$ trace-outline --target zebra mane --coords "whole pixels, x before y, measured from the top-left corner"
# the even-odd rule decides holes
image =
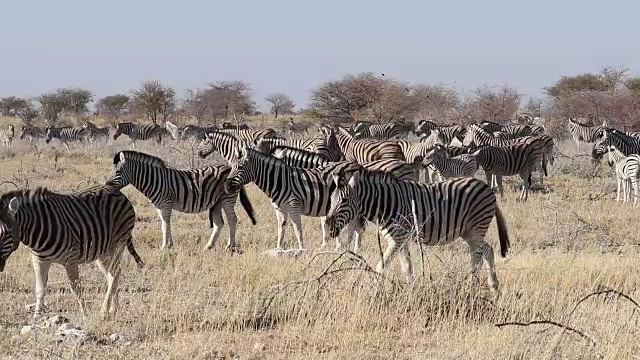
[[[162,159],[146,153],[130,150],[124,150],[116,153],[113,159],[113,165],[117,165],[120,161],[120,155],[123,154],[128,161],[133,161],[156,167],[167,167],[165,163]]]

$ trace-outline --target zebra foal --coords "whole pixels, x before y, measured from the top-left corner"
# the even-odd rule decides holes
[[[446,147],[438,145],[428,153],[422,163],[430,172],[430,177],[433,181],[436,173],[441,181],[452,178],[469,177],[473,177],[478,170],[479,166],[474,156],[470,154],[464,154],[457,157],[450,158]]]
[[[337,236],[347,223],[356,217],[363,216],[369,221],[377,221],[388,244],[382,259],[378,263],[376,270],[381,273],[400,250],[402,269],[410,283],[413,279],[413,270],[410,257],[409,246],[412,236],[417,232],[421,242],[427,245],[445,244],[460,237],[468,243],[472,259],[473,274],[477,277],[484,257],[489,266],[489,283],[493,291],[498,289],[498,282],[496,274],[493,248],[483,239],[492,220],[496,217],[502,257],[506,256],[510,245],[505,221],[496,202],[496,197],[488,185],[475,178],[455,179],[430,185],[424,185],[413,182],[399,180],[389,175],[355,170],[350,177],[345,176],[346,172],[333,175],[336,186],[331,198],[331,207],[326,218],[331,236]]]
[[[80,283],[78,265],[95,261],[107,279],[107,291],[101,310],[102,318],[115,316],[118,305],[117,289],[121,271],[120,264],[123,251],[126,247],[140,268],[144,265],[132,242],[132,232],[135,225],[135,212],[131,203],[118,187],[108,186],[99,186],[68,194],[55,193],[45,188],[38,188],[34,190],[20,190],[6,193],[0,197],[0,271],[4,270],[6,261],[10,254],[18,248],[20,241],[30,249],[36,280],[35,292],[36,298],[34,318],[40,316],[43,309],[49,270],[52,263],[62,264],[71,283],[71,290],[77,296],[82,313],[86,316],[85,304]]]
[[[623,202],[627,202],[630,201],[630,195],[632,188],[634,193],[634,200],[633,205],[636,206],[640,190],[638,184],[638,180],[640,177],[640,154],[631,154],[626,156],[614,145],[610,145],[608,148],[608,163],[611,167],[615,166],[617,183],[616,201],[620,201],[620,193],[622,187],[623,195]]]
[[[171,232],[171,215],[173,210],[185,213],[198,213],[209,210],[209,226],[214,229],[204,249],[209,250],[215,245],[223,225],[222,211],[224,211],[229,223],[229,240],[226,248],[231,251],[237,251],[236,236],[237,217],[234,208],[239,193],[241,203],[254,225],[256,224],[252,205],[243,187],[231,193],[225,192],[223,185],[230,171],[230,167],[221,165],[205,167],[192,170],[179,170],[167,166],[162,159],[144,153],[133,151],[121,151],[113,157],[114,170],[107,180],[107,184],[123,187],[130,184],[147,197],[160,215],[163,239],[161,248],[172,248],[174,244]]]

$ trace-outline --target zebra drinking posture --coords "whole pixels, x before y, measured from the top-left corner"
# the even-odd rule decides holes
[[[130,122],[122,122],[117,124],[112,140],[116,140],[122,134],[127,135],[131,139],[131,143],[134,149],[135,147],[136,140],[146,140],[155,139],[156,143],[160,144],[162,140],[162,136],[166,135],[169,132],[164,128],[157,124],[137,124]]]
[[[15,130],[13,125],[9,125],[8,129],[6,129],[0,130],[0,141],[2,142],[3,146],[10,146],[14,138],[15,134]]]
[[[380,273],[386,268],[397,252],[401,252],[401,264],[408,281],[414,280],[409,250],[411,236],[417,232],[421,242],[427,245],[434,245],[447,243],[461,237],[468,243],[472,259],[473,274],[477,277],[484,257],[489,266],[489,284],[494,291],[498,288],[493,249],[484,239],[492,218],[496,217],[502,257],[506,256],[510,245],[505,221],[496,202],[496,196],[486,184],[475,178],[455,179],[430,185],[424,185],[413,182],[399,180],[389,175],[364,171],[354,171],[349,179],[340,175],[333,175],[337,188],[332,194],[331,208],[327,216],[327,222],[331,236],[337,236],[347,223],[358,216],[363,216],[370,221],[378,221],[382,235],[389,241],[386,250],[376,269]]]
[[[21,129],[20,139],[25,139],[25,136],[29,138],[29,142],[32,143],[34,139],[38,139],[45,138],[46,136],[46,129],[44,128],[28,125],[25,125],[21,127]]]
[[[60,142],[64,144],[67,149],[69,149],[68,143],[78,141],[82,143],[89,138],[90,132],[87,128],[81,127],[58,127],[48,126],[46,129],[46,137],[45,142],[48,144],[53,138],[57,138]]]
[[[221,228],[224,224],[222,213],[223,209],[229,223],[229,237],[227,248],[232,251],[237,250],[235,235],[236,231],[237,218],[234,208],[239,193],[241,203],[254,225],[256,224],[253,209],[244,189],[240,188],[231,193],[226,193],[223,184],[229,174],[230,168],[222,165],[206,167],[192,170],[179,170],[167,166],[162,159],[144,153],[133,151],[121,151],[113,158],[114,171],[106,183],[123,187],[130,184],[146,196],[157,210],[162,223],[162,231],[163,237],[162,248],[173,248],[173,240],[171,232],[171,214],[173,210],[185,213],[198,213],[209,210],[209,217],[210,227],[214,229],[204,249],[211,249],[215,244],[220,234]]]
[[[36,280],[36,290],[35,317],[40,316],[44,306],[44,301],[50,265],[56,263],[64,266],[71,285],[72,292],[77,296],[82,313],[86,316],[85,305],[80,284],[78,265],[96,261],[100,269],[107,278],[107,291],[101,311],[103,318],[115,315],[118,305],[118,296],[117,291],[120,274],[120,259],[126,246],[140,268],[144,265],[132,242],[132,233],[135,223],[135,211],[127,197],[121,193],[118,187],[106,186],[99,186],[69,194],[56,193],[44,188],[38,188],[34,190],[22,190],[6,193],[0,197],[0,271],[4,270],[6,260],[21,242],[31,250]]]
[[[603,126],[591,126],[578,122],[575,120],[570,118],[568,121],[568,129],[572,137],[576,143],[578,150],[580,146],[580,142],[593,143],[597,142],[603,137],[603,133],[606,128]]]

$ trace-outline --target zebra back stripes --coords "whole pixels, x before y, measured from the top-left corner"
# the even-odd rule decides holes
[[[151,155],[134,151],[121,151],[115,155],[113,161],[114,169],[106,184],[125,186],[130,184],[147,197],[152,204],[158,211],[161,219],[163,237],[162,248],[173,248],[173,238],[171,232],[171,212],[174,210],[185,213],[198,213],[209,210],[209,221],[213,231],[205,249],[211,249],[215,244],[219,236],[223,223],[221,210],[225,211],[230,229],[229,242],[226,247],[231,250],[236,250],[235,234],[237,219],[234,208],[239,193],[242,204],[254,225],[256,223],[252,206],[243,187],[226,194],[223,185],[230,171],[230,167],[222,165],[205,167],[192,170],[179,170],[166,166],[163,160]]]
[[[54,193],[46,188],[13,191],[0,196],[0,271],[4,269],[5,261],[21,242],[28,247],[33,256],[36,279],[36,293],[35,316],[39,316],[43,307],[49,269],[51,263],[63,264],[70,281],[72,290],[78,297],[82,312],[86,315],[84,303],[79,283],[78,265],[96,261],[108,280],[108,288],[102,309],[102,316],[115,315],[117,308],[117,288],[120,271],[120,260],[125,247],[129,250],[140,268],[143,264],[132,243],[132,233],[136,219],[134,208],[126,196],[120,192],[119,187],[107,186],[100,186],[69,194]]]
[[[10,146],[15,136],[15,129],[13,125],[9,125],[7,129],[4,129],[0,130],[0,142],[2,142],[3,146]]]
[[[426,134],[428,135],[431,131],[439,128],[439,125],[438,125],[431,121],[425,120],[420,120],[417,125],[415,131],[415,133],[419,135]]]
[[[122,122],[117,124],[112,140],[116,140],[122,134],[127,135],[131,139],[131,143],[134,148],[137,140],[146,140],[155,139],[158,144],[160,144],[162,140],[162,136],[166,135],[169,132],[164,128],[157,124],[137,124],[130,122]]]
[[[592,126],[581,123],[575,120],[570,118],[568,121],[568,128],[569,132],[576,143],[579,147],[580,142],[593,143],[597,142],[602,138],[605,127],[601,126]]]
[[[405,160],[404,155],[401,148],[397,142],[388,140],[386,141],[372,141],[356,140],[343,127],[338,127],[334,133],[339,148],[346,161],[353,161],[361,164],[375,160],[390,159],[394,159]]]
[[[603,139],[594,145],[592,152],[592,158],[597,161],[607,152],[609,146],[614,146],[626,156],[633,154],[640,154],[640,139],[634,136],[630,136],[618,130],[612,129],[603,129]]]
[[[226,133],[233,136],[237,139],[241,141],[247,142],[253,146],[257,145],[258,141],[263,138],[275,138],[277,135],[275,130],[271,128],[265,128],[263,129],[221,129],[217,131],[219,132]]]
[[[386,250],[376,270],[382,272],[397,252],[401,251],[402,267],[409,281],[413,280],[413,274],[408,246],[412,236],[417,231],[420,241],[428,246],[447,243],[461,237],[468,243],[472,257],[472,270],[477,277],[484,256],[489,265],[490,273],[489,282],[493,290],[497,290],[498,282],[495,272],[493,249],[484,239],[492,219],[496,217],[502,257],[507,255],[510,244],[505,221],[496,202],[496,197],[488,185],[474,178],[457,179],[430,185],[424,185],[413,182],[399,180],[389,175],[357,170],[336,175],[334,181],[338,188],[332,193],[331,208],[327,217],[327,224],[330,229],[331,236],[337,236],[347,223],[357,216],[363,216],[370,221],[378,221],[382,234],[388,241]]]
[[[89,132],[88,136],[90,141],[98,141],[96,140],[101,139],[105,140],[108,139],[109,135],[109,127],[105,126],[106,127],[99,127],[92,123],[88,121],[87,121],[83,123],[82,127],[88,130]]]
[[[406,133],[405,127],[401,125],[393,123],[381,125],[379,124],[372,124],[368,126],[363,126],[358,130],[354,130],[353,139],[369,139],[386,140],[401,136],[402,134]]]
[[[215,126],[210,126],[206,127],[195,125],[186,125],[183,129],[180,140],[187,140],[202,141],[206,139],[206,134],[213,131],[217,131],[219,129]]]
[[[638,185],[640,176],[640,154],[633,154],[626,156],[618,149],[614,145],[608,147],[608,162],[610,166],[615,166],[617,182],[617,190],[616,201],[620,201],[620,193],[622,188],[623,194],[623,202],[627,202],[630,201],[631,188],[634,192],[634,206],[637,205],[638,198],[640,190]]]
[[[316,153],[328,160],[333,160],[333,152],[327,143],[325,138],[295,139],[271,138],[263,138],[258,141],[256,148],[260,151],[271,155],[277,148],[285,147],[288,148],[295,148]]]
[[[46,137],[45,142],[48,143],[54,138],[58,139],[58,140],[64,144],[67,149],[69,148],[68,143],[76,141],[83,142],[88,139],[90,133],[88,129],[83,127],[58,127],[48,126],[46,129]]]
[[[504,125],[494,122],[488,121],[484,121],[477,125],[490,133],[499,132],[503,133],[506,139],[514,139],[525,136],[533,136],[533,131],[529,125]]]
[[[432,167],[439,176],[442,181],[452,178],[467,177],[473,177],[477,171],[479,166],[475,158],[475,156],[467,154],[460,155],[459,157],[450,158],[446,148],[443,146],[439,145],[430,151],[423,162],[423,165]]]
[[[25,125],[20,128],[22,129],[21,130],[20,139],[24,139],[26,137],[30,138],[29,139],[30,143],[35,139],[45,138],[46,136],[46,129],[41,127]]]

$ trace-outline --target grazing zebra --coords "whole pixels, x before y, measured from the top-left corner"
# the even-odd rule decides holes
[[[20,139],[24,139],[26,137],[25,136],[29,138],[29,142],[32,143],[34,139],[38,139],[45,138],[46,136],[46,130],[45,128],[28,125],[25,125],[21,127],[21,132]]]
[[[359,216],[363,216],[369,221],[378,221],[381,233],[389,241],[386,250],[376,269],[380,273],[386,268],[397,252],[401,252],[401,264],[408,281],[413,281],[413,271],[410,258],[409,247],[413,235],[417,232],[421,242],[427,245],[434,245],[448,243],[460,237],[468,243],[472,259],[473,274],[477,277],[484,257],[489,266],[489,283],[493,291],[498,289],[493,249],[484,239],[492,218],[496,217],[502,257],[506,256],[510,245],[506,224],[501,212],[496,202],[496,197],[489,187],[480,180],[473,178],[455,179],[431,185],[424,185],[413,182],[399,180],[389,175],[364,171],[355,171],[348,180],[340,175],[334,175],[334,182],[338,185],[331,198],[331,208],[327,216],[327,223],[331,236],[336,237],[347,223]]]
[[[402,125],[397,124],[393,123],[381,125],[374,124],[367,126],[363,126],[358,130],[354,129],[353,139],[369,139],[386,140],[398,137],[406,133],[406,128]]]
[[[88,136],[90,141],[95,142],[99,139],[108,140],[109,136],[109,127],[105,126],[106,127],[99,127],[92,123],[88,121],[83,123],[82,127],[88,130],[89,134]]]
[[[243,187],[232,193],[226,193],[223,184],[229,174],[230,168],[222,165],[206,167],[192,170],[179,170],[166,166],[162,159],[144,153],[133,151],[120,151],[113,158],[114,169],[106,183],[123,187],[130,184],[147,197],[158,212],[162,223],[162,248],[172,248],[174,244],[171,232],[171,214],[173,210],[185,213],[198,213],[209,210],[209,223],[213,231],[204,249],[211,249],[215,244],[220,234],[221,227],[225,224],[222,218],[222,209],[225,213],[229,224],[229,240],[226,248],[232,251],[237,250],[235,235],[237,220],[234,208],[239,193],[241,203],[254,225],[256,224],[253,208]]]
[[[324,217],[329,208],[330,202],[330,195],[334,185],[331,174],[335,171],[340,171],[355,165],[350,162],[332,163],[322,167],[308,169],[292,167],[282,160],[250,148],[244,144],[235,149],[235,161],[232,165],[232,171],[228,176],[225,185],[227,191],[236,191],[237,187],[253,182],[269,197],[275,209],[278,223],[277,242],[276,250],[283,250],[284,229],[288,219],[292,222],[298,245],[298,252],[304,249],[303,242],[301,216],[321,217],[323,232],[325,234]],[[323,246],[326,242],[326,236],[323,235]]]
[[[45,141],[47,144],[54,138],[56,138],[65,145],[66,148],[69,149],[68,143],[71,142],[78,141],[82,143],[89,137],[90,132],[87,128],[81,127],[58,127],[48,126],[46,129],[46,136]]]
[[[229,129],[244,130],[248,130],[249,128],[247,124],[234,124],[230,122],[223,122],[222,127],[222,129]]]
[[[499,132],[503,133],[507,140],[520,138],[526,136],[532,136],[533,132],[529,125],[502,125],[494,122],[488,121],[483,121],[482,123],[478,124],[478,126],[490,133]]]
[[[370,161],[386,159],[396,159],[403,160],[405,159],[401,148],[396,141],[386,140],[388,141],[376,141],[356,140],[343,127],[338,127],[334,133],[339,150],[347,161],[352,161],[363,164]]]
[[[502,177],[518,174],[524,182],[519,200],[525,202],[528,198],[528,191],[531,184],[531,173],[543,162],[544,154],[544,141],[538,138],[534,137],[525,143],[512,144],[505,146],[495,146],[487,145],[481,147],[473,153],[478,163],[484,170],[486,175],[487,183],[493,185],[492,175],[494,175],[498,190],[503,198]],[[546,167],[543,168],[546,176]]]
[[[580,146],[580,142],[593,143],[597,142],[603,137],[603,133],[606,127],[602,126],[591,126],[577,122],[576,120],[570,118],[568,121],[568,129],[572,137],[576,143],[578,150]]]
[[[617,182],[617,192],[616,201],[620,201],[620,192],[622,187],[624,193],[623,198],[623,202],[627,202],[630,201],[631,188],[634,192],[634,206],[636,206],[639,194],[638,179],[640,176],[640,154],[633,154],[626,156],[617,148],[613,145],[608,146],[608,163],[610,167],[615,165]]]
[[[8,129],[6,129],[0,130],[0,141],[2,142],[3,146],[10,146],[14,138],[15,134],[15,130],[13,125],[9,125]]]
[[[215,126],[203,127],[195,125],[187,125],[183,128],[181,140],[185,140],[202,141],[206,138],[206,134],[213,131],[217,131],[219,129]]]
[[[246,142],[252,145],[252,146],[256,146],[259,140],[265,138],[275,138],[277,134],[275,130],[271,128],[266,128],[262,129],[224,129],[218,130],[218,132],[225,133],[233,136],[237,139],[241,141]]]
[[[132,242],[132,233],[136,220],[134,208],[131,203],[118,187],[108,186],[99,186],[68,194],[60,194],[41,187],[34,190],[19,190],[6,193],[0,197],[0,271],[4,270],[6,260],[21,242],[31,250],[36,281],[35,317],[39,317],[44,306],[44,301],[50,265],[54,263],[63,265],[71,284],[72,292],[77,296],[83,316],[87,314],[80,284],[78,265],[96,261],[100,269],[107,278],[107,291],[101,311],[103,318],[115,315],[118,305],[118,296],[117,291],[120,272],[120,259],[126,246],[140,268],[144,265]]]
[[[463,154],[457,157],[450,158],[446,148],[442,145],[438,145],[429,152],[422,163],[426,167],[430,170],[430,174],[431,182],[434,182],[434,175],[438,175],[441,182],[451,178],[468,177],[473,177],[477,171],[479,166],[474,156],[469,154]]]
[[[433,122],[426,120],[420,120],[415,130],[416,135],[421,135],[425,134],[427,135],[433,130],[435,130],[439,128],[439,126]]]
[[[122,134],[127,135],[131,139],[131,143],[134,149],[135,147],[136,140],[144,140],[155,139],[156,143],[160,144],[162,140],[162,136],[169,132],[164,128],[157,124],[138,124],[130,122],[121,122],[117,124],[112,140],[116,140]]]

